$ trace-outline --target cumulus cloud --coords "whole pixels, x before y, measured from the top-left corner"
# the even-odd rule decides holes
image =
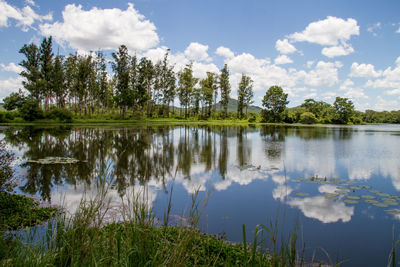
[[[293,45],[289,43],[288,39],[283,39],[285,40],[278,40],[276,43],[275,48],[282,54],[290,54],[296,52],[297,50]]]
[[[25,3],[32,6],[36,6],[36,3],[32,0],[26,0]]]
[[[52,14],[50,13],[46,15],[40,15],[35,12],[30,6],[26,6],[21,9],[8,4],[7,2],[0,0],[0,27],[9,27],[9,19],[17,20],[16,26],[21,27],[22,30],[26,32],[31,28],[34,29],[33,24],[37,21],[52,21]]]
[[[81,5],[70,4],[65,7],[62,13],[63,18],[63,22],[48,23],[40,25],[40,30],[43,35],[48,36],[52,35],[59,44],[68,44],[71,48],[85,51],[101,49],[117,49],[120,45],[125,44],[131,50],[141,51],[151,48],[159,43],[159,38],[157,34],[155,25],[147,19],[135,9],[133,3],[128,3],[128,9],[122,10],[117,8],[109,9],[100,9],[95,7],[87,11],[83,10]]]
[[[334,63],[335,62],[328,62],[320,61],[316,64],[315,68],[308,73],[304,73],[304,80],[305,84],[313,86],[332,86],[339,82],[338,75],[338,70],[341,66],[342,65],[338,62]]]
[[[277,65],[281,65],[286,64],[293,63],[293,59],[292,61],[287,55],[281,55],[276,58],[275,57],[274,63]]]
[[[315,62],[316,61],[307,61],[306,66],[308,67],[306,68],[311,68]]]
[[[382,72],[380,71],[375,71],[375,69],[374,65],[370,64],[358,64],[357,62],[353,62],[351,66],[351,71],[349,75],[351,77],[359,77],[370,78],[374,78],[378,77],[382,75]]]
[[[340,45],[338,46],[326,47],[322,49],[322,54],[330,58],[336,57],[339,56],[345,56],[354,52],[354,49],[349,45]]]
[[[374,105],[373,109],[378,111],[382,111],[384,110],[388,111],[393,110],[398,110],[399,108],[399,102],[396,100],[386,100],[381,97],[382,96],[377,96],[375,105]]]
[[[23,67],[15,64],[15,63],[12,62],[7,65],[1,64],[0,65],[2,71],[13,72],[18,74],[22,72],[23,71]]]
[[[365,93],[363,89],[359,87],[355,87],[354,85],[355,85],[353,81],[349,79],[346,79],[342,84],[339,89],[340,90],[345,92],[344,95],[344,97],[354,99],[352,100],[364,99],[368,99],[368,97]]]
[[[310,23],[305,30],[291,34],[289,37],[292,42],[308,42],[331,47],[322,48],[322,54],[330,58],[347,55],[354,52],[354,49],[347,43],[353,35],[359,35],[359,27],[355,19],[349,18],[346,21],[345,19],[329,16],[326,19]]]
[[[351,18],[346,20],[339,18],[328,16],[326,19],[310,23],[304,31],[291,34],[289,37],[292,41],[297,42],[304,42],[304,41],[317,44],[324,45],[334,46],[338,45],[340,41],[344,42],[349,40],[352,35],[359,35],[359,27],[356,20]]]
[[[22,88],[22,81],[25,80],[21,77],[16,77],[18,78],[9,78],[4,80],[0,80],[0,99],[2,102],[3,98],[4,98],[10,95],[11,93],[16,92],[17,92],[19,88]]]
[[[303,212],[304,216],[316,219],[324,223],[333,223],[342,220],[342,222],[346,222],[350,221],[354,213],[354,207],[347,206],[342,202],[340,202],[329,200],[322,196],[315,196],[317,197],[297,198],[291,199],[288,203],[290,206],[297,207]]]
[[[216,53],[216,54],[229,59],[229,58],[233,58],[234,57],[234,53],[228,48],[221,46],[219,47],[218,47],[215,53]]]
[[[208,45],[204,45],[196,42],[191,42],[184,52],[185,56],[189,59],[192,60],[207,61],[207,62],[211,61],[211,59],[208,54],[207,52],[208,48]]]

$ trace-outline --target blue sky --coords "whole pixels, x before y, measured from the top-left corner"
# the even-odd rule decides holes
[[[26,43],[39,43],[44,36],[52,35],[55,40],[54,51],[64,55],[77,50],[81,53],[102,48],[110,58],[112,51],[122,44],[126,44],[131,52],[156,60],[161,59],[167,48],[171,49],[171,60],[177,72],[186,64],[193,60],[195,75],[201,79],[207,71],[219,72],[225,62],[229,66],[233,98],[237,93],[237,88],[242,72],[254,79],[255,104],[261,105],[261,100],[268,88],[273,85],[279,85],[289,94],[290,106],[298,106],[308,97],[332,103],[336,96],[351,98],[357,109],[400,110],[400,0],[368,1],[323,1],[319,0],[289,1],[272,1],[182,0],[92,1],[0,0],[0,100],[22,86],[22,79],[17,73],[22,69],[17,65],[23,58],[17,51]]]

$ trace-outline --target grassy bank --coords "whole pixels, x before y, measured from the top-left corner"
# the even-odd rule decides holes
[[[105,223],[104,218],[108,208],[106,193],[100,191],[99,195],[89,200],[82,200],[79,208],[71,217],[64,214],[59,215],[44,226],[45,231],[41,233],[39,238],[29,228],[15,235],[11,232],[2,232],[3,237],[0,244],[0,266],[296,266],[296,240],[287,243],[282,249],[271,254],[258,246],[257,238],[261,232],[261,228],[255,229],[255,239],[253,244],[245,242],[234,244],[213,235],[203,233],[196,227],[201,214],[198,209],[203,205],[197,200],[197,193],[193,198],[192,208],[189,217],[185,221],[190,223],[178,226],[170,226],[167,210],[163,225],[157,222],[147,206],[134,197],[128,203],[129,208],[122,211],[123,222]],[[19,217],[25,217],[21,210],[17,209],[15,213],[19,213]],[[246,241],[245,229],[243,225],[243,237]]]

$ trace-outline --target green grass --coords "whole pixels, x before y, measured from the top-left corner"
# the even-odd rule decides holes
[[[26,196],[10,194],[5,192],[0,192],[0,230],[13,230],[28,226],[36,225],[41,223],[47,220],[52,217],[57,213],[57,209],[52,207],[39,207],[39,203],[30,198],[26,197]]]

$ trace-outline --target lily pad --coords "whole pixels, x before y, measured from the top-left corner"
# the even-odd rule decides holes
[[[381,207],[388,207],[389,205],[382,202],[374,204],[373,203],[374,206]]]
[[[335,190],[336,193],[341,194],[349,194],[350,191],[346,190],[342,190],[344,189],[340,190]]]
[[[366,199],[375,199],[376,197],[377,196],[367,195],[361,195],[361,198]]]
[[[347,196],[348,199],[358,200],[362,198],[358,196]]]
[[[77,163],[80,161],[74,158],[64,157],[47,157],[45,158],[44,158],[36,160],[28,160],[27,163],[47,164],[72,164]]]
[[[342,201],[345,203],[352,204],[357,204],[360,202],[356,200],[346,199]]]
[[[307,193],[303,193],[299,192],[295,194],[298,196],[305,197],[310,195]]]
[[[378,195],[382,197],[390,197],[390,194],[384,193],[375,193]]]
[[[325,193],[325,195],[324,195],[326,199],[333,200],[338,200],[338,194],[334,193]]]
[[[345,184],[350,185],[354,185],[356,183],[353,181],[349,181]]]

